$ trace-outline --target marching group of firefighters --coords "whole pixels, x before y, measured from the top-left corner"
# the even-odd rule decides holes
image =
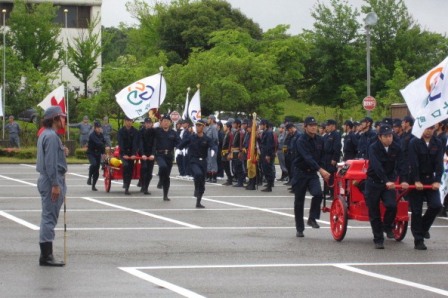
[[[197,208],[205,208],[201,203],[206,181],[217,183],[217,176],[225,173],[227,180],[223,185],[255,190],[259,184],[266,183],[261,191],[272,192],[276,175],[274,161],[278,157],[282,174],[279,181],[285,181],[295,198],[294,209],[297,237],[304,237],[304,206],[306,191],[312,196],[307,225],[317,229],[324,194],[332,194],[332,186],[339,160],[360,159],[369,159],[369,165],[366,181],[360,181],[358,186],[365,196],[376,249],[384,249],[384,234],[389,238],[394,238],[393,225],[397,210],[395,187],[398,182],[404,190],[415,184],[415,190],[411,190],[406,198],[410,202],[411,216],[411,230],[414,237],[415,250],[425,250],[424,238],[430,238],[429,229],[439,212],[446,212],[446,205],[442,205],[439,190],[444,170],[443,159],[447,142],[443,123],[426,129],[420,139],[412,136],[411,132],[414,120],[410,117],[393,120],[386,118],[374,125],[372,118],[366,117],[359,122],[345,121],[343,139],[337,129],[337,121],[330,119],[320,126],[312,116],[305,118],[302,132],[292,123],[284,123],[275,133],[270,122],[264,119],[258,122],[251,120],[229,119],[223,126],[212,114],[205,120],[199,119],[192,128],[187,121],[179,121],[174,129],[169,115],[164,115],[157,124],[147,117],[139,130],[133,126],[133,120],[126,117],[123,126],[118,132],[118,146],[115,155],[121,159],[123,174],[123,186],[126,195],[130,195],[129,189],[136,159],[140,159],[141,167],[139,186],[142,193],[150,194],[148,188],[153,175],[154,162],[158,163],[159,189],[163,189],[163,201],[169,201],[170,175],[175,157],[181,176],[192,176],[194,181],[194,194]],[[101,165],[110,139],[106,142],[100,121],[95,121],[87,142],[87,153],[90,164],[87,184],[95,191]],[[41,265],[56,266],[61,264],[53,260],[50,249],[45,250],[45,245],[54,237],[54,226],[57,221],[57,215],[47,228],[41,226],[41,232],[53,229],[52,233],[40,242],[44,244],[40,261]],[[41,195],[53,200],[61,194],[49,189]],[[49,120],[61,118],[62,113],[48,110],[45,115],[49,114]],[[67,166],[53,170],[63,176]],[[381,219],[380,200],[385,208],[385,214]],[[49,187],[59,183],[50,176]],[[38,159],[38,172],[46,159]],[[318,173],[325,180],[323,191]],[[424,201],[428,204],[426,212],[422,215]],[[51,217],[60,211],[55,208]],[[44,148],[38,148],[38,155]],[[65,196],[65,178],[63,184]],[[41,172],[41,177],[48,174]]]

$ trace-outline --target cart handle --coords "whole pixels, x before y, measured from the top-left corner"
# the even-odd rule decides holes
[[[402,188],[401,184],[395,184],[395,189],[398,190],[406,190]],[[423,185],[423,189],[432,189],[432,185]],[[416,186],[414,185],[408,185],[410,186],[406,189],[416,189]]]

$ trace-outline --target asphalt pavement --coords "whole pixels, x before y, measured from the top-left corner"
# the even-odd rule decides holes
[[[36,185],[38,175],[34,165],[0,165],[0,297],[330,297],[429,297],[448,296],[448,218],[437,218],[431,230],[431,238],[425,241],[428,251],[418,251],[413,248],[413,239],[409,229],[404,241],[386,240],[384,250],[374,250],[369,222],[350,220],[345,238],[340,243],[334,240],[330,230],[328,213],[322,215],[319,229],[306,228],[304,238],[296,238],[293,211],[293,196],[281,182],[276,182],[272,193],[264,193],[259,190],[252,191],[221,185],[225,180],[207,184],[203,200],[206,209],[195,209],[193,181],[178,177],[177,166],[173,167],[169,202],[162,201],[162,191],[156,188],[158,177],[154,176],[150,186],[151,195],[141,195],[134,179],[130,190],[133,194],[126,197],[120,181],[113,180],[110,192],[106,192],[101,178],[97,184],[99,191],[93,192],[86,183],[89,165],[70,165],[67,177],[68,191],[65,211],[61,210],[54,248],[55,257],[63,260],[65,235],[67,265],[62,268],[39,267],[38,262],[39,254],[38,235],[41,207]],[[307,196],[305,216],[311,199]],[[64,234],[64,216],[67,230]]]

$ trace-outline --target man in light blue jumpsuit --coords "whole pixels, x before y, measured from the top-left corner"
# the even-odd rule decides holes
[[[80,131],[80,139],[79,139],[81,148],[82,147],[86,147],[88,143],[90,133],[92,132],[93,127],[89,122],[89,118],[88,116],[84,116],[82,122],[74,124],[69,124],[69,128],[70,127],[78,128]]]
[[[9,144],[11,148],[20,148],[20,140],[19,136],[20,132],[20,128],[17,122],[14,121],[14,116],[10,115],[12,116],[9,116],[9,123],[5,125],[5,129],[9,131],[9,140],[10,144]]]
[[[52,244],[55,237],[55,233],[54,229],[57,224],[59,213],[66,194],[66,189],[65,174],[67,170],[66,156],[68,155],[68,151],[61,141],[56,132],[60,129],[65,127],[66,116],[59,106],[52,106],[45,110],[43,124],[45,128],[38,138],[36,170],[40,173],[37,184],[39,192],[41,196],[42,209],[39,241],[41,253],[39,260],[40,266],[49,266],[56,267],[65,266],[64,262],[56,261],[53,256],[53,248]]]

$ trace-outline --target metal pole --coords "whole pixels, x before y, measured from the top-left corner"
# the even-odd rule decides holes
[[[163,66],[160,66],[159,69],[160,73],[160,77],[159,92],[158,102],[158,106],[157,110],[159,111],[160,107],[161,96],[162,86],[163,70],[164,69]]]
[[[67,83],[65,83],[66,99],[66,116],[67,122],[66,120],[67,136],[67,140],[70,140],[69,125],[69,103],[68,88]],[[65,58],[65,65],[68,69],[68,38],[67,38],[66,39]],[[65,28],[66,30],[65,34],[66,36],[67,37],[68,31],[67,18],[68,9],[64,9],[65,19]]]
[[[370,57],[370,26],[366,25],[366,60],[367,66],[366,64],[367,70],[367,96],[370,96],[371,94],[371,75],[370,70],[371,66]],[[367,116],[371,117],[370,116],[370,111],[367,111]]]
[[[6,13],[6,9],[2,9],[3,19],[3,83],[2,94],[3,104],[2,102],[3,108],[3,134],[2,138],[4,141],[5,137],[5,130],[6,120],[5,122],[6,114],[6,37],[5,39],[6,32],[5,19]]]

